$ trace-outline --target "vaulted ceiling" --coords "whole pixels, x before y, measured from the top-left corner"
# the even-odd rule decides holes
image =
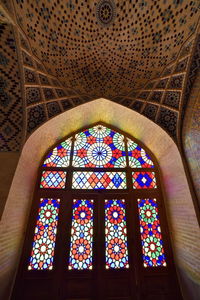
[[[31,47],[35,54],[44,64],[53,75],[60,79],[64,86],[73,88],[81,93],[85,93],[93,97],[105,97],[109,98],[121,94],[127,94],[134,89],[143,88],[150,79],[159,77],[165,66],[175,60],[182,45],[195,30],[199,16],[198,9],[199,2],[189,1],[134,0],[130,1],[114,0],[99,1],[81,0],[25,1],[14,1],[17,21],[29,39]]]
[[[64,111],[87,101],[102,97],[115,101],[146,116],[166,130],[175,141],[179,140],[181,129],[181,124],[187,103],[187,98],[195,75],[200,63],[200,40],[198,40],[198,28],[200,1],[170,0],[132,0],[128,1],[114,0],[50,0],[46,1],[32,0],[1,0],[0,51],[0,68],[1,94],[4,103],[0,105],[0,112],[3,116],[1,126],[3,134],[2,150],[19,149],[23,134],[24,138],[47,120]],[[20,112],[23,112],[24,119],[20,119]],[[9,115],[13,115],[14,121],[11,122]]]

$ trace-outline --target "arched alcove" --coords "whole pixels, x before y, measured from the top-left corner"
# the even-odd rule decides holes
[[[13,280],[20,254],[20,250],[22,246],[32,198],[37,172],[41,159],[49,147],[72,132],[96,122],[101,121],[114,126],[138,139],[148,148],[153,152],[160,166],[162,183],[165,194],[165,204],[167,211],[168,222],[170,227],[171,236],[177,267],[185,272],[195,281],[199,281],[199,262],[198,258],[200,245],[199,244],[199,229],[189,189],[180,155],[177,147],[173,141],[160,127],[141,115],[131,110],[113,102],[103,99],[99,99],[72,109],[50,120],[34,132],[29,138],[23,148],[7,201],[2,219],[1,228],[1,238],[4,242],[5,247],[3,247],[4,261],[1,275],[3,284],[1,294],[5,295],[5,291],[9,289],[10,285]]]

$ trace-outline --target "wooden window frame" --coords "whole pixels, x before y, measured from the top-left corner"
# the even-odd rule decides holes
[[[27,230],[13,295],[15,295],[13,299],[18,299],[19,290],[22,288],[21,282],[38,282],[43,280],[50,283],[52,280],[57,287],[63,279],[67,281],[70,278],[84,278],[97,277],[94,281],[94,289],[99,291],[100,299],[103,299],[102,289],[100,287],[100,282],[102,282],[102,276],[108,279],[111,277],[123,277],[123,274],[129,274],[128,280],[132,282],[130,290],[130,296],[133,297],[139,288],[148,277],[156,277],[160,276],[164,278],[171,274],[176,273],[175,270],[169,232],[165,210],[161,183],[162,178],[158,163],[154,155],[145,146],[142,142],[112,126],[106,124],[102,122],[98,122],[72,133],[51,147],[43,157],[41,166],[39,167],[37,180]],[[82,168],[72,167],[72,158],[75,134],[83,131],[96,125],[102,125],[124,135],[125,139],[126,163],[128,167],[122,168]],[[99,212],[94,211],[94,227],[93,270],[68,270],[68,260],[70,249],[70,240],[72,208],[72,199],[94,199],[95,203],[100,200],[101,214],[101,223],[99,217]],[[107,270],[102,268],[103,256],[105,265],[105,253],[103,229],[105,225],[102,203],[102,199],[126,199],[127,229],[129,265],[129,269],[121,269]],[[29,259],[32,248],[32,244],[38,211],[40,198],[51,198],[60,199],[60,206],[57,231],[53,270],[28,270]],[[163,243],[167,266],[147,267],[143,267],[142,250],[137,199],[144,199],[146,198],[156,198],[158,206],[158,211],[161,229]],[[73,171],[93,171],[126,172],[127,189],[105,190],[107,189],[97,190],[72,189],[72,177]],[[69,167],[42,167],[43,162],[50,150],[70,137],[72,137],[72,144]],[[154,164],[154,168],[130,168],[128,162],[127,137],[135,142],[148,153]],[[52,189],[40,188],[41,173],[45,170],[67,171],[65,189]],[[143,172],[155,172],[155,176],[157,185],[157,189],[133,189],[132,180],[132,171]],[[59,295],[63,295],[63,286],[60,286],[58,292],[54,291]],[[100,248],[97,244],[97,232],[101,231],[101,236],[98,235],[98,240],[100,240]],[[97,209],[98,204],[95,204],[95,210]]]

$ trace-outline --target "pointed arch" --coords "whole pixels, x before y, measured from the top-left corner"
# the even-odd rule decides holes
[[[3,295],[6,289],[10,288],[10,284],[19,259],[20,251],[27,221],[27,215],[30,209],[33,187],[33,182],[36,182],[37,171],[42,157],[48,147],[69,133],[75,131],[79,128],[98,121],[103,121],[108,124],[112,124],[126,132],[132,134],[138,139],[142,141],[155,155],[159,163],[162,177],[162,183],[165,193],[165,201],[167,212],[176,259],[177,266],[185,271],[194,281],[198,279],[198,273],[199,267],[193,268],[194,260],[197,267],[199,248],[199,228],[197,223],[192,201],[179,152],[177,147],[168,135],[159,127],[144,117],[131,110],[113,102],[103,99],[99,99],[92,102],[84,104],[60,115],[50,120],[34,132],[27,141],[23,149],[13,181],[2,219],[1,226],[1,236],[4,241],[8,241],[10,245],[9,252],[6,248],[5,254],[9,267],[4,270],[3,274],[5,284],[2,291]],[[193,256],[187,255],[187,250],[192,243],[194,248]],[[190,227],[185,221],[185,219],[190,220]],[[9,221],[15,214],[15,219],[11,222]],[[9,225],[9,234],[6,229]],[[190,207],[186,211],[185,207]],[[194,245],[193,240],[197,240]]]

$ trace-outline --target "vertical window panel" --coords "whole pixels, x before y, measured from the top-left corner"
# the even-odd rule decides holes
[[[157,188],[155,173],[156,172],[132,172],[132,175],[133,189],[153,189]]]
[[[42,174],[40,186],[40,188],[48,188],[63,189],[65,188],[66,176],[66,172],[62,171],[43,171]]]
[[[106,269],[118,269],[129,268],[128,260],[127,237],[127,231],[125,211],[125,200],[123,199],[118,200],[105,200],[105,238],[106,260]]]
[[[73,199],[73,210],[72,221],[71,236],[70,251],[69,264],[68,269],[70,270],[75,269],[79,270],[92,269],[93,244],[93,211],[94,205],[93,200],[87,200]]]
[[[52,270],[53,268],[54,251],[56,239],[57,228],[58,220],[58,216],[60,205],[60,199],[41,198],[35,230],[33,245],[29,263],[28,270],[46,270],[44,269]]]
[[[161,266],[165,267],[167,265],[165,256],[164,251],[163,242],[162,238],[159,218],[158,211],[158,207],[156,199],[138,199],[138,205],[140,225],[141,238],[143,255],[143,261],[144,267],[156,267]]]

